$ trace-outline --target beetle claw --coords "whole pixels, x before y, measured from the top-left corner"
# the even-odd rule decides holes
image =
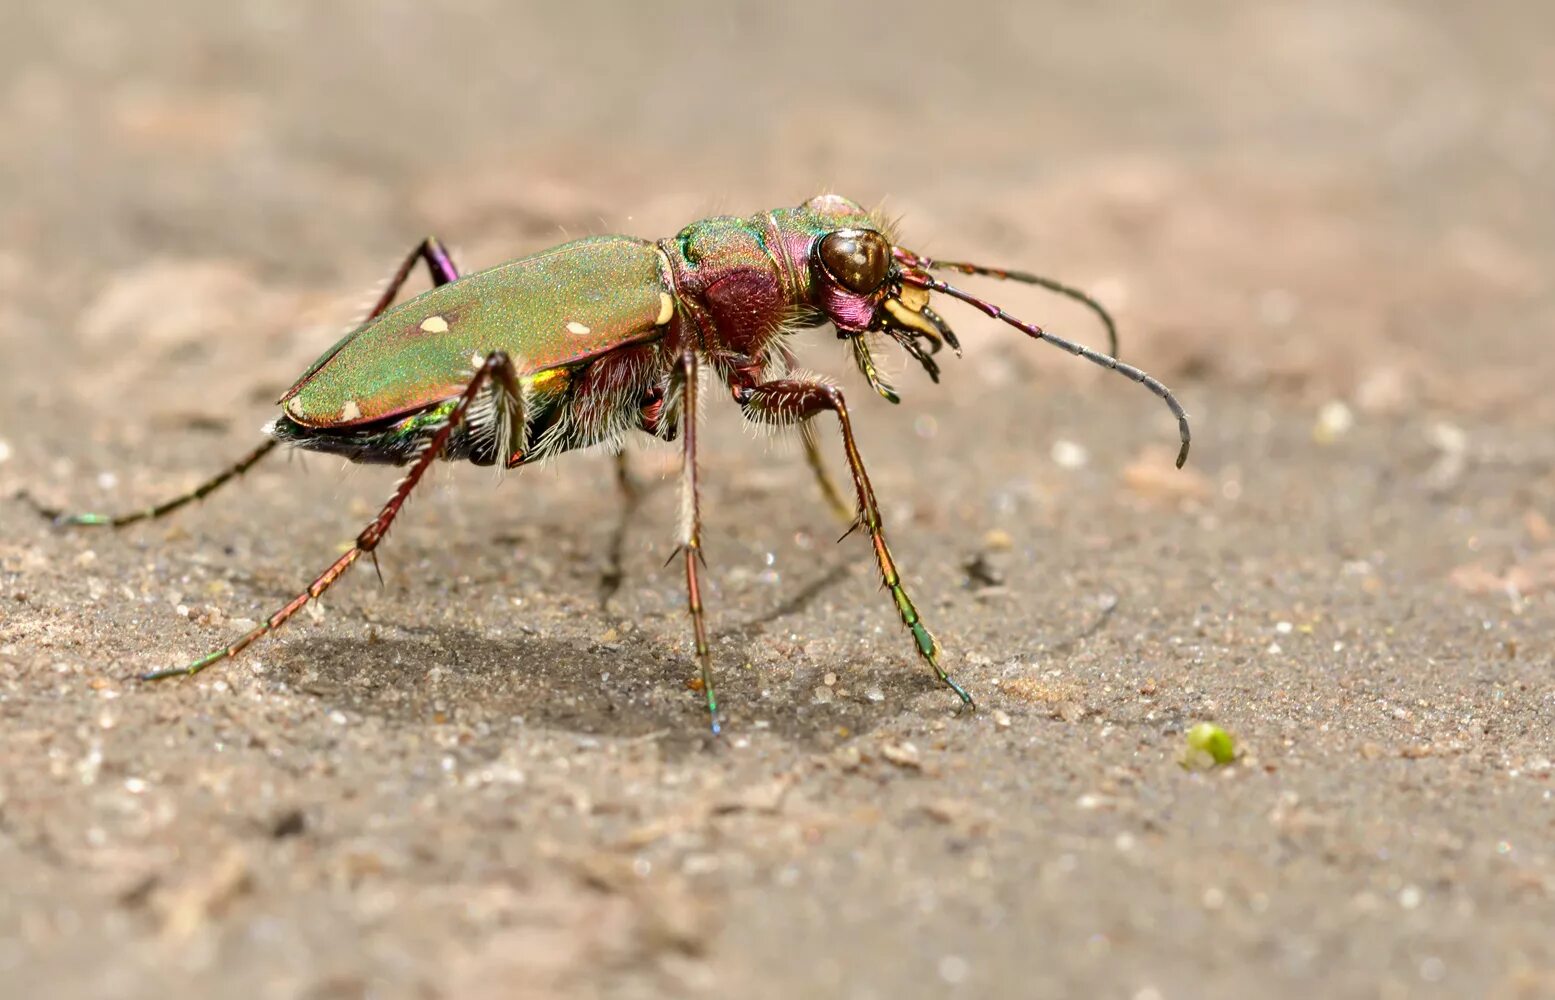
[[[888,327],[888,332],[904,349],[912,357],[916,359],[935,383],[939,382],[940,368],[933,359],[932,355],[937,352],[940,342],[917,331],[900,330]],[[930,350],[926,352],[920,342],[920,337],[932,345]]]
[[[933,325],[944,342],[949,344],[959,358],[962,354],[962,348],[954,332],[944,320],[932,309],[926,305],[918,312]]]

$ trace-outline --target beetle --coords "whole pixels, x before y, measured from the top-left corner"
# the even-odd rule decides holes
[[[706,374],[726,388],[749,421],[801,429],[807,456],[829,499],[841,502],[820,461],[810,419],[828,412],[837,421],[855,496],[849,531],[867,532],[884,586],[921,659],[970,708],[974,701],[940,664],[940,648],[909,596],[891,553],[842,391],[828,380],[798,370],[787,338],[796,330],[831,323],[869,385],[892,403],[900,398],[875,367],[873,351],[882,343],[896,342],[938,382],[935,354],[946,344],[961,353],[954,331],[929,304],[933,293],[961,301],[1025,333],[1127,376],[1164,400],[1179,423],[1179,468],[1189,452],[1190,432],[1185,412],[1168,388],[1145,372],[1117,360],[1115,327],[1105,309],[1079,290],[1035,275],[925,257],[900,247],[890,225],[849,199],[826,193],[789,209],[701,220],[658,242],[619,235],[588,237],[463,277],[437,238],[424,239],[404,259],[365,319],[317,359],[279,400],[280,411],[259,447],[199,487],[153,507],[121,515],[67,514],[33,504],[60,525],[119,527],[170,513],[241,475],[282,445],[407,468],[379,512],[348,548],[302,591],[251,631],[192,663],[142,675],[147,680],[192,675],[236,655],[317,599],[364,555],[372,555],[434,460],[460,460],[512,469],[593,444],[619,449],[633,432],[682,443],[682,505],[676,554],[683,560],[695,653],[713,734],[721,728],[702,600],[697,415]],[[1109,336],[1109,355],[1055,336],[934,275],[946,270],[1038,285],[1079,300],[1101,316]],[[419,260],[430,273],[433,288],[396,306],[395,299]]]

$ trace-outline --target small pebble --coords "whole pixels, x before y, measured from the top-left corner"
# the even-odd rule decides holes
[[[990,551],[1008,551],[1014,547],[1014,539],[1009,533],[1001,529],[995,528],[986,532],[983,537],[983,546]]]
[[[914,769],[921,769],[921,757],[918,749],[912,742],[904,742],[899,744],[885,744],[881,749],[882,756],[888,761],[900,767]]]
[[[938,971],[941,978],[945,983],[953,985],[961,983],[966,977],[970,969],[967,960],[957,955],[946,955],[938,962]]]
[[[1352,411],[1344,402],[1335,400],[1327,403],[1321,408],[1312,431],[1313,440],[1320,444],[1331,444],[1354,427],[1354,417]]]
[[[1061,439],[1053,443],[1051,450],[1051,457],[1055,464],[1062,468],[1069,470],[1080,469],[1087,465],[1089,460],[1088,451],[1081,445],[1075,442]]]

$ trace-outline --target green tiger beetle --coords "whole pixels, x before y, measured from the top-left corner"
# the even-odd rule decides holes
[[[372,555],[428,468],[438,459],[515,468],[593,444],[619,450],[633,430],[683,445],[682,506],[676,555],[683,557],[695,651],[712,732],[721,731],[699,577],[701,552],[696,414],[705,367],[724,384],[748,421],[800,428],[808,460],[829,500],[870,537],[880,574],[919,655],[967,707],[973,699],[940,665],[940,648],[910,599],[893,560],[842,392],[823,378],[797,370],[787,338],[797,330],[831,323],[871,388],[894,404],[899,398],[877,369],[871,352],[894,341],[938,382],[935,355],[945,343],[961,353],[954,332],[930,305],[931,292],[957,299],[1033,337],[1125,375],[1163,399],[1180,424],[1179,468],[1189,451],[1190,428],[1183,408],[1160,381],[1117,359],[1115,328],[1105,309],[1082,292],[1036,275],[928,258],[900,247],[886,222],[839,195],[821,195],[793,208],[693,222],[674,237],[654,242],[618,235],[585,238],[463,277],[440,241],[429,237],[407,255],[364,321],[320,357],[279,400],[283,412],[266,427],[266,441],[239,461],[192,491],[149,508],[121,515],[42,513],[62,525],[118,527],[168,514],[247,471],[281,445],[407,467],[386,503],[349,548],[296,596],[251,631],[192,663],[143,675],[148,680],[193,674],[236,655],[317,599],[364,555]],[[1036,284],[1087,304],[1107,326],[1110,356],[1060,338],[936,277],[937,270]],[[827,411],[836,418],[857,501],[850,513],[827,477],[808,420]],[[418,260],[429,270],[434,288],[397,306],[393,302]]]

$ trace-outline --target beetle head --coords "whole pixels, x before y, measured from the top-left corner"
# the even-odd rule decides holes
[[[872,360],[866,334],[881,334],[899,343],[937,382],[940,369],[932,357],[947,342],[959,353],[960,348],[953,332],[928,305],[928,290],[903,282],[902,251],[896,247],[884,221],[864,211],[858,204],[836,195],[821,195],[805,203],[798,211],[809,217],[812,242],[808,244],[809,296],[812,305],[837,328],[839,337],[851,343],[859,367],[876,391],[889,400],[898,401],[895,392],[879,377]]]
[[[1117,361],[1116,326],[1107,311],[1086,293],[1057,281],[1029,273],[922,256],[897,245],[886,222],[838,195],[820,195],[785,216],[797,222],[809,275],[807,286],[810,305],[836,326],[839,336],[852,344],[856,364],[874,389],[891,402],[899,401],[893,389],[876,372],[866,334],[884,334],[899,344],[937,381],[939,369],[933,357],[946,342],[960,355],[960,346],[953,332],[928,304],[931,292],[957,299],[1019,330],[1138,382],[1166,402],[1178,422],[1181,445],[1176,464],[1181,467],[1188,454],[1190,435],[1185,411],[1166,387],[1143,371]],[[1096,313],[1106,327],[1110,353],[1106,355],[1049,333],[1014,316],[998,306],[933,276],[939,269],[1039,286],[1082,303]]]

